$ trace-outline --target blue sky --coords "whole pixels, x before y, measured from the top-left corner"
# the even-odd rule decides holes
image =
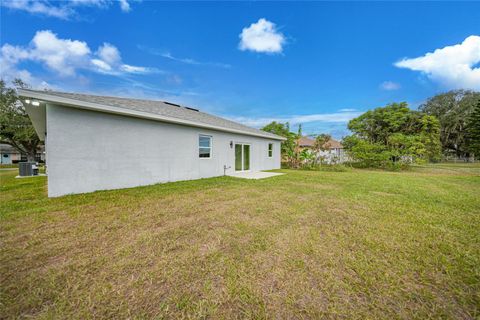
[[[2,1],[1,14],[0,64],[2,78],[8,80],[20,75],[33,86],[60,90],[159,99],[186,104],[257,127],[271,120],[290,121],[294,129],[301,122],[306,133],[330,133],[338,138],[346,134],[346,121],[366,110],[393,102],[406,101],[414,108],[434,94],[454,88],[480,89],[480,3],[417,2],[299,2],[239,2],[205,3],[137,1],[81,0],[71,2],[8,0]]]

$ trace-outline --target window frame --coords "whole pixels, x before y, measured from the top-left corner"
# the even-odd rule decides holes
[[[272,158],[273,156],[273,143],[268,143],[267,154],[268,158]]]
[[[203,134],[199,134],[198,137],[198,158],[201,159],[211,159],[213,155],[213,139],[212,135]],[[208,138],[209,140],[209,147],[202,147],[200,144],[200,139],[203,138]],[[209,149],[209,156],[207,157],[200,157],[201,153],[200,150],[203,149]]]

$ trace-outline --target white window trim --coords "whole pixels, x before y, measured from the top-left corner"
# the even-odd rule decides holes
[[[273,158],[273,150],[274,148],[273,143],[268,143],[267,152],[268,159],[269,158]],[[272,146],[271,151],[271,156],[270,153],[270,145]]]
[[[198,137],[198,158],[201,159],[211,159],[213,156],[213,138],[211,135],[203,134],[199,134]],[[202,137],[206,137],[210,139],[210,147],[201,147],[200,144],[200,138]],[[200,148],[209,148],[210,150],[209,157],[200,157]]]

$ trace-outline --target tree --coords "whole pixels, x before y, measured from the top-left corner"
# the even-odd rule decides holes
[[[476,158],[480,158],[480,98],[476,105],[467,122],[467,140],[468,150],[476,156]]]
[[[440,151],[440,128],[438,120],[433,116],[409,109],[407,103],[391,103],[385,107],[371,110],[350,121],[347,127],[353,132],[352,136],[344,138],[344,145],[352,158],[367,166],[384,166],[397,163],[405,164],[430,160],[431,161],[438,160]]]
[[[440,137],[442,149],[444,153],[455,153],[456,156],[468,157],[469,149],[467,143],[467,122],[477,102],[480,98],[480,93],[466,90],[455,90],[440,94],[431,98],[419,107],[420,110],[430,115],[437,117],[440,123]]]
[[[325,157],[323,153],[327,150],[331,149],[330,148],[330,144],[331,136],[327,134],[320,134],[315,137],[315,142],[313,148],[318,159],[320,159],[320,163],[321,165]]]
[[[264,126],[261,130],[275,134],[284,137],[288,137],[290,133],[289,125],[288,121],[287,123],[282,123],[274,121]]]
[[[302,137],[302,126],[303,125],[299,124],[297,133],[295,137],[294,152],[290,162],[293,167],[298,168],[300,167],[302,161],[301,157],[301,153],[302,151],[300,145],[300,140]]]
[[[35,157],[40,141],[26,112],[24,107],[19,101],[14,88],[9,88],[3,80],[0,80],[0,143],[5,143],[10,145],[16,149],[22,154],[26,155],[28,161],[35,161]],[[17,79],[12,83],[19,87],[26,87],[26,84],[22,81]]]
[[[344,147],[352,158],[358,162],[361,166],[368,167],[386,167],[391,161],[392,156],[388,149],[384,144],[372,142],[366,140],[359,137],[355,135],[344,137],[343,142]]]

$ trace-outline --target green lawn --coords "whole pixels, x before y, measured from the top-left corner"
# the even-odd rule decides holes
[[[45,178],[14,179],[15,171],[0,171],[0,318],[180,318],[266,318],[421,319],[429,318],[474,319],[480,317],[480,165],[452,165],[419,167],[407,172],[352,170],[345,172],[325,172],[281,170],[287,175],[256,181],[225,177],[47,199]]]

